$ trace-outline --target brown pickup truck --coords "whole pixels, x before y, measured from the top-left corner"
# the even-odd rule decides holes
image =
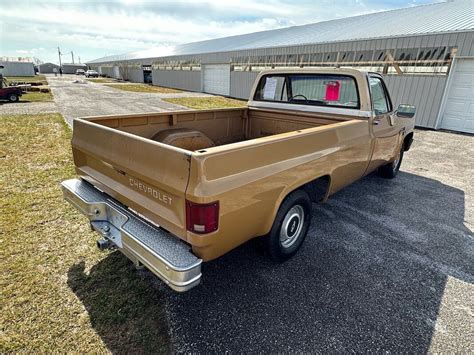
[[[312,202],[323,202],[340,189],[375,170],[384,178],[393,178],[397,174],[405,151],[409,149],[413,139],[415,108],[408,105],[401,105],[395,111],[382,77],[378,74],[351,69],[281,69],[262,72],[257,78],[247,107],[239,108],[92,117],[74,120],[72,146],[78,178],[61,183],[65,198],[90,219],[91,227],[103,236],[98,242],[99,249],[117,248],[138,265],[144,265],[176,291],[186,291],[200,283],[202,262],[214,259],[253,238],[263,236],[271,259],[283,261],[294,255],[300,247],[307,233],[311,218]]]

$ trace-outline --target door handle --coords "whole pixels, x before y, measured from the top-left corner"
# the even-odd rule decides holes
[[[374,119],[376,120],[373,120],[372,124],[375,125],[379,125],[380,124],[380,120],[378,119]]]

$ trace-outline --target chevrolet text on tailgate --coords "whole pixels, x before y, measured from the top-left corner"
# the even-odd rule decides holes
[[[330,69],[324,70],[286,69],[262,71],[256,80],[247,107],[239,108],[91,117],[74,120],[72,147],[76,171],[80,178],[62,182],[65,199],[89,218],[92,228],[102,235],[97,244],[100,249],[117,248],[137,265],[144,265],[176,291],[186,291],[199,284],[201,277],[201,262],[214,259],[253,238],[261,236],[265,240],[269,256],[279,263],[293,256],[301,246],[310,226],[312,202],[324,202],[335,192],[375,170],[384,178],[393,178],[397,174],[405,151],[410,148],[413,138],[415,107],[402,104],[395,110],[383,79],[379,74],[349,69]]]

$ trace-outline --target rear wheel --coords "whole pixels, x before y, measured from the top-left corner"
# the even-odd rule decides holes
[[[8,101],[11,102],[16,102],[20,99],[19,98],[17,94],[9,94],[8,97]]]
[[[404,153],[404,145],[402,144],[400,149],[397,155],[393,161],[383,166],[382,166],[378,169],[378,173],[381,177],[391,179],[395,177],[396,177],[400,168]]]
[[[312,205],[308,194],[302,190],[298,190],[288,195],[280,207],[271,230],[267,238],[267,249],[272,259],[278,262],[282,262],[292,257],[300,248],[307,234],[310,225]]]

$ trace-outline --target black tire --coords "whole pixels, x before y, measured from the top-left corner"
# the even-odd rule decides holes
[[[9,94],[8,97],[8,101],[11,102],[17,102],[19,100],[19,96],[16,94]]]
[[[310,198],[306,192],[302,190],[297,190],[287,196],[280,207],[270,232],[266,238],[267,249],[271,259],[277,262],[283,262],[294,256],[303,243],[309,229],[311,220],[312,204]]]
[[[399,170],[403,159],[404,151],[404,146],[402,143],[399,153],[395,159],[391,162],[383,166],[379,167],[378,172],[379,176],[383,177],[384,178],[391,179],[395,178],[398,173]]]

